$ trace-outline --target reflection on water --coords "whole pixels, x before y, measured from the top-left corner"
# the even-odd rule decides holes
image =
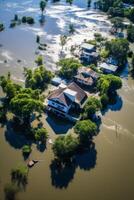
[[[25,192],[19,193],[18,198],[21,200],[25,199],[28,200],[55,200],[60,199],[69,200],[89,200],[89,198],[93,200],[121,200],[134,200],[134,192],[133,188],[134,182],[134,153],[133,149],[134,145],[134,125],[133,121],[134,115],[134,81],[129,78],[126,80],[126,70],[123,74],[123,87],[119,92],[116,104],[107,108],[109,109],[102,114],[102,123],[100,127],[100,132],[94,140],[94,144],[90,150],[80,155],[76,155],[72,162],[57,169],[57,164],[54,160],[50,143],[45,148],[32,143],[32,153],[29,158],[43,160],[29,171],[29,178],[27,187]],[[60,34],[68,34],[67,26],[71,22],[75,24],[76,32],[68,42],[69,47],[73,43],[81,42],[84,38],[91,39],[95,31],[101,31],[107,37],[106,30],[110,27],[110,23],[106,20],[106,16],[93,9],[87,10],[87,0],[74,0],[75,4],[71,7],[65,4],[63,0],[53,5],[49,2],[46,12],[46,23],[42,26],[39,25],[40,11],[38,5],[39,1],[35,0],[20,1],[14,0],[0,1],[0,21],[3,21],[6,27],[5,31],[0,33],[0,74],[4,74],[11,70],[13,80],[24,82],[23,71],[23,67],[36,67],[34,61],[36,57],[35,53],[38,47],[36,43],[36,35],[39,34],[43,42],[48,43],[47,51],[41,52],[44,56],[45,63],[48,68],[55,70],[60,50],[59,40]],[[16,135],[10,128],[3,125],[0,129],[0,167],[1,171],[0,176],[0,200],[4,199],[3,189],[4,185],[10,181],[10,170],[19,163],[25,163],[21,150],[21,146],[27,143],[26,139],[20,135]],[[53,141],[57,134],[61,134],[72,131],[72,125],[66,123],[60,120],[55,120],[52,118],[45,116],[43,118],[44,125],[48,130]],[[32,26],[26,25],[20,25],[11,30],[9,27],[10,21],[14,16],[16,12],[20,17],[24,15],[35,17],[36,24]],[[68,54],[69,49],[66,49],[65,53]],[[21,62],[16,62],[19,58]]]

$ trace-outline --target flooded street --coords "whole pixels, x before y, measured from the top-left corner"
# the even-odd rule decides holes
[[[134,80],[130,78],[123,78],[123,86],[119,93],[119,98],[117,104],[108,108],[107,112],[103,114],[99,133],[94,139],[95,144],[91,152],[76,158],[76,163],[59,174],[54,168],[53,159],[53,155],[50,144],[47,144],[47,150],[40,152],[35,144],[32,147],[30,158],[43,160],[29,171],[28,184],[25,191],[20,192],[16,197],[20,200],[62,200],[60,199],[69,200],[130,200],[134,200]],[[72,22],[75,26],[76,32],[70,39],[64,53],[68,54],[72,44],[79,44],[85,39],[92,39],[95,32],[101,32],[104,36],[108,36],[108,31],[110,27],[110,23],[104,14],[92,9],[87,10],[87,0],[75,0],[71,7],[63,1],[54,4],[49,2],[46,11],[46,21],[44,25],[40,25],[39,21],[40,17],[39,0],[33,0],[21,1],[13,0],[0,0],[0,21],[6,25],[4,32],[0,32],[0,75],[5,74],[10,71],[15,81],[24,82],[23,71],[23,67],[28,67],[32,68],[36,67],[35,62],[37,48],[36,35],[40,35],[42,41],[47,44],[47,51],[41,51],[44,57],[44,61],[47,68],[55,71],[57,67],[56,63],[58,60],[61,49],[60,42],[60,35],[68,32],[68,25]],[[10,183],[10,175],[11,169],[20,163],[24,163],[21,148],[25,143],[25,139],[21,136],[11,135],[11,132],[3,126],[0,130],[0,200],[4,200],[4,194],[3,189],[6,183]],[[62,127],[65,131],[65,126],[63,122],[55,121],[49,118],[43,118],[44,126],[48,129],[50,137],[53,139],[57,136],[57,133],[63,133]],[[18,14],[19,17],[26,16],[34,16],[36,22],[33,26],[21,24],[13,28],[9,28],[10,20],[14,18],[14,14]],[[72,125],[66,125],[66,132],[72,132]],[[63,124],[60,130],[57,129],[59,124]],[[17,62],[19,58],[22,62]]]

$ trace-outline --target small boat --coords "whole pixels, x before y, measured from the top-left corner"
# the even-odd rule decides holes
[[[32,167],[38,162],[40,161],[37,160],[30,160],[27,165],[30,169]]]

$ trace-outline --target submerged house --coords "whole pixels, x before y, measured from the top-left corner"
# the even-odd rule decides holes
[[[112,74],[116,73],[116,72],[118,68],[118,66],[116,65],[111,64],[107,63],[104,62],[104,63],[99,64],[99,68],[104,72],[102,73],[108,74]]]
[[[76,82],[84,86],[93,86],[98,78],[99,78],[99,74],[95,72],[95,71],[90,68],[86,67],[81,67],[78,69],[78,73],[74,78],[75,82]]]
[[[80,58],[81,60],[89,63],[92,63],[98,60],[99,56],[99,55],[96,51],[96,47],[94,45],[86,43],[84,43],[81,45]]]
[[[74,82],[73,82],[68,85],[65,85],[61,87],[59,85],[59,88],[55,90],[48,96],[47,103],[47,108],[48,110],[53,112],[59,116],[67,118],[69,118],[70,112],[73,108],[73,110],[77,110],[81,109],[83,104],[87,98],[87,94],[85,93],[83,89],[82,89]]]

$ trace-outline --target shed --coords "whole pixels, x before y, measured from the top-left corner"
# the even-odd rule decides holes
[[[117,71],[118,67],[118,66],[110,64],[103,62],[105,63],[101,63],[99,66],[99,67],[103,72],[107,74],[114,73]]]
[[[61,84],[62,80],[60,77],[54,77],[51,81],[52,84],[56,86],[59,86]]]

